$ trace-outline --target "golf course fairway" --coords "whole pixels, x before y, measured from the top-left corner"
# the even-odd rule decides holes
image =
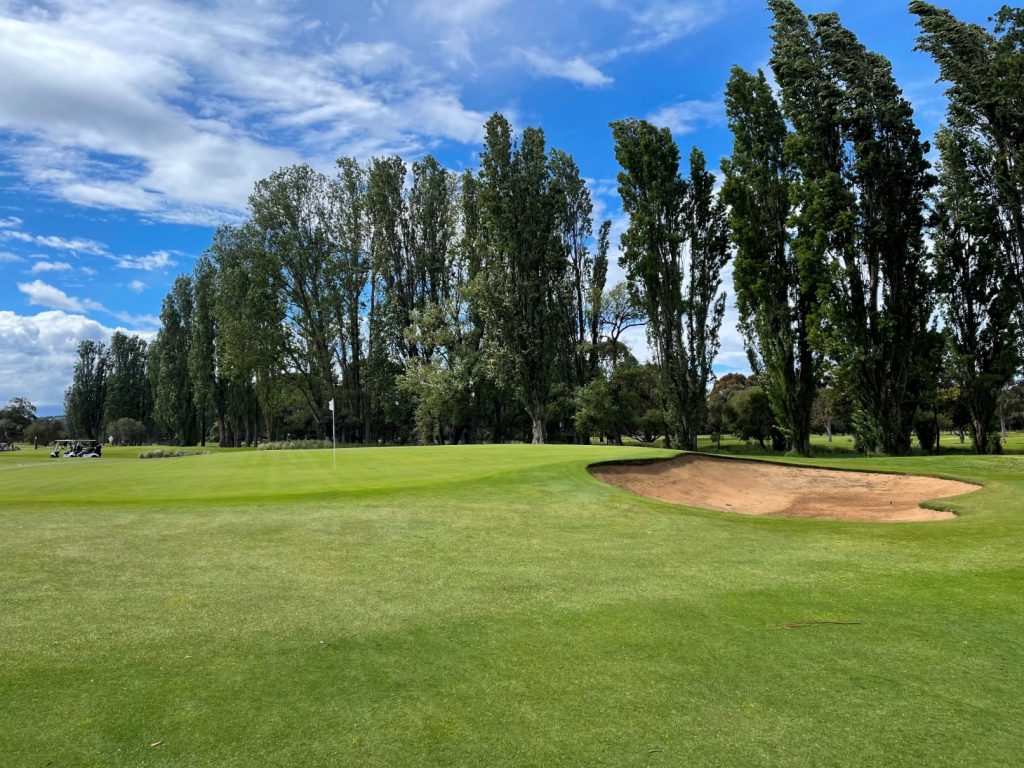
[[[976,492],[934,503],[957,518],[931,522],[879,524],[746,516],[650,501],[599,481],[585,469],[594,462],[672,456],[674,452],[640,448],[511,445],[339,450],[334,470],[331,451],[217,451],[189,457],[139,460],[138,449],[110,449],[101,460],[51,460],[31,449],[0,455],[0,766],[829,766],[1018,766],[1024,747],[1024,457],[971,455],[816,459],[815,466],[941,476],[983,486]]]

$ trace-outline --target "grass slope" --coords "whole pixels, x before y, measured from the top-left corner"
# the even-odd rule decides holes
[[[1012,766],[1024,755],[1024,458],[1013,457],[824,458],[815,464],[948,475],[985,484],[982,491],[945,503],[962,517],[937,523],[879,525],[753,518],[674,507],[632,496],[590,478],[583,467],[593,461],[669,452],[591,447],[474,446],[339,451],[336,473],[329,452],[240,452],[140,461],[136,451],[114,449],[102,461],[47,460],[42,450],[0,455],[0,766],[422,766],[431,765]],[[784,630],[778,625],[803,620],[861,622]]]

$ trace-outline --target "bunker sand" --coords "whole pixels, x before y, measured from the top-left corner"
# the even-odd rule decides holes
[[[661,461],[598,465],[589,469],[599,479],[648,498],[694,507],[759,516],[778,516],[865,522],[902,522],[950,519],[956,517],[952,513],[920,508],[920,502],[970,493],[981,486],[929,477],[804,468],[764,462],[716,458],[691,454]]]

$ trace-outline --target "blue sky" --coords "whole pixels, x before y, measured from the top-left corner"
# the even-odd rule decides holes
[[[128,0],[30,2],[0,0],[0,246],[0,404],[12,396],[29,396],[45,414],[60,412],[78,338],[106,339],[115,327],[152,336],[162,297],[177,274],[190,271],[218,223],[239,220],[253,182],[281,165],[304,161],[330,172],[335,157],[398,153],[411,160],[430,151],[451,168],[475,167],[484,119],[501,110],[518,126],[542,125],[550,144],[572,153],[590,183],[599,216],[613,218],[617,234],[624,227],[614,182],[616,172],[608,121],[635,115],[671,127],[685,156],[693,143],[703,148],[713,169],[731,148],[720,97],[731,66],[765,67],[770,54],[769,19],[762,0],[549,0],[371,0],[367,2],[226,2],[192,3]],[[912,52],[916,30],[902,0],[804,0],[805,12],[835,10],[868,46],[889,56],[924,133],[930,136],[942,118],[944,104],[936,68],[926,54]],[[716,370],[746,369],[731,309]],[[999,3],[946,0],[957,16],[983,23]],[[643,355],[642,331],[630,341]]]

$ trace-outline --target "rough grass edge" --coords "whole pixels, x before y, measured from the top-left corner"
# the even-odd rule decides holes
[[[158,449],[154,450],[146,451],[140,453],[138,458],[143,459],[167,458],[191,456],[209,453],[208,451],[187,449]]]
[[[325,440],[292,440],[288,441],[278,441],[261,443],[257,446],[258,450],[292,450],[323,449],[332,447],[332,442]]]

